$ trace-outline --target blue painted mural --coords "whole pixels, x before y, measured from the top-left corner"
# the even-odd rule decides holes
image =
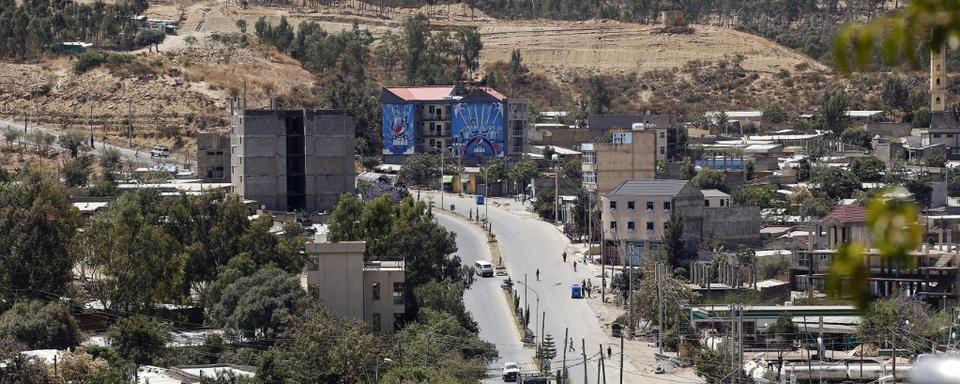
[[[414,104],[382,104],[382,126],[383,130],[384,148],[383,153],[389,155],[404,155],[413,154],[415,147],[415,127]]]
[[[503,104],[499,102],[464,102],[454,104],[452,127],[453,143],[461,155],[465,157],[503,157],[505,148],[504,141],[505,122]]]

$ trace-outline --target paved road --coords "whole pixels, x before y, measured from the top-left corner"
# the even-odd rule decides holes
[[[500,371],[505,361],[519,362],[523,368],[533,368],[533,349],[525,349],[520,341],[520,336],[513,322],[508,303],[500,288],[504,277],[482,278],[478,276],[475,282],[464,296],[465,305],[479,325],[481,339],[495,344],[500,358],[490,365],[489,378],[484,382],[500,382]],[[444,212],[440,212],[437,216],[438,222],[449,230],[455,233],[459,256],[464,264],[471,265],[478,260],[491,260],[485,236],[478,227]]]
[[[494,233],[499,241],[508,271],[515,281],[522,282],[526,273],[529,291],[523,289],[523,285],[517,284],[522,300],[525,295],[529,297],[531,314],[537,310],[537,295],[539,299],[540,318],[546,311],[545,333],[552,335],[557,344],[558,356],[551,362],[554,373],[562,364],[565,329],[569,329],[569,338],[574,339],[574,350],[567,352],[567,364],[572,383],[584,383],[584,370],[581,343],[585,341],[587,349],[587,375],[593,383],[596,379],[598,346],[613,342],[612,338],[604,334],[601,325],[593,311],[586,302],[570,298],[570,285],[588,276],[574,272],[572,266],[573,256],[569,255],[567,264],[562,261],[561,256],[569,244],[566,238],[550,224],[493,207],[489,207],[489,214]],[[459,198],[447,193],[444,198],[444,205],[455,204],[459,213],[467,215],[467,210],[476,208],[474,201],[470,197]],[[537,281],[535,272],[539,267],[542,281]],[[538,321],[531,320],[531,328],[539,326]],[[611,372],[607,372],[608,381],[616,376]],[[434,202],[439,203],[439,198],[434,194]],[[447,227],[456,232],[456,228]],[[535,333],[540,334],[539,328]]]
[[[151,158],[149,150],[144,151],[133,148],[124,147],[101,142],[95,142],[95,148],[88,152],[97,156],[101,156],[106,149],[113,149],[118,150],[122,158],[135,164],[146,167],[157,165],[171,164],[175,164],[184,159],[181,155],[167,158]],[[5,129],[17,129],[22,132],[24,128],[23,122],[14,122],[7,120],[0,120],[0,128]],[[58,130],[46,127],[40,127],[32,125],[27,128],[27,132],[32,132],[37,131],[50,133],[58,137],[61,132]],[[196,169],[196,164],[194,160],[187,160],[191,169]],[[56,141],[53,147],[62,149]]]

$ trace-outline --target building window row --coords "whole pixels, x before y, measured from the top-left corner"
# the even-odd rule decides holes
[[[655,230],[656,225],[654,221],[645,221],[645,231],[651,232]],[[628,232],[634,232],[636,229],[636,225],[635,221],[626,221],[626,228]],[[610,230],[614,232],[618,230],[618,221],[610,221],[609,226]],[[662,227],[666,230],[668,226],[668,222],[663,222]]]
[[[393,289],[391,297],[393,298],[393,303],[396,305],[400,305],[404,304],[405,297],[404,296],[404,284],[401,282],[393,282]],[[380,282],[373,282],[371,285],[371,293],[372,301],[377,301],[381,300],[381,286]]]
[[[645,209],[649,212],[652,212],[656,210],[656,203],[653,201],[646,201]],[[664,201],[662,204],[662,209],[667,212],[671,211],[672,205],[670,201]],[[609,203],[609,209],[611,212],[615,212],[618,206],[617,201],[610,200]],[[632,211],[636,209],[635,201],[627,201],[626,208],[628,211]],[[584,173],[585,177],[588,173]]]

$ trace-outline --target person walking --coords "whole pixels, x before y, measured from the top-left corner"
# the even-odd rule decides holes
[[[536,277],[537,281],[540,281],[540,271],[538,267],[536,270]]]
[[[577,262],[575,259],[573,262],[573,268],[576,273],[577,270]]]
[[[569,351],[574,352],[575,352],[574,341],[572,337],[570,338],[569,347]]]
[[[612,349],[610,345],[608,345],[607,350],[608,359],[612,357]]]
[[[562,254],[562,258],[564,263],[566,263],[567,259],[567,253],[564,251]]]

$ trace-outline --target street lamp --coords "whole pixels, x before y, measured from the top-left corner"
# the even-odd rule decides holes
[[[443,148],[440,152],[440,162],[441,160],[440,169],[440,203],[441,209],[444,209],[444,201],[443,203],[444,190],[443,192],[444,184],[443,180],[444,174],[444,151],[450,150],[453,155],[453,146],[448,146]]]
[[[552,154],[552,161],[554,162],[555,168],[554,167],[555,175],[555,223],[558,224],[560,223],[560,216],[559,205],[560,197],[558,191],[559,162],[559,156],[556,154]]]
[[[383,358],[382,361],[378,360],[376,365],[375,372],[375,379],[374,384],[379,384],[379,371],[381,363],[390,364],[394,361],[388,358]]]
[[[489,212],[488,206],[489,207],[488,203],[489,195],[488,191],[489,189],[489,179],[488,175],[489,169],[489,165],[482,168],[484,176],[484,184],[485,188],[484,193],[485,217],[489,221],[488,211]]]
[[[538,337],[539,321],[540,314],[539,307],[539,303],[540,299],[538,291],[534,289],[529,287],[526,283],[527,274],[524,274],[524,282],[516,282],[525,287],[525,304],[529,305],[528,294],[531,290],[535,294],[536,302],[536,306],[535,318],[536,316],[535,325],[535,331],[534,329],[535,337],[535,341]]]

